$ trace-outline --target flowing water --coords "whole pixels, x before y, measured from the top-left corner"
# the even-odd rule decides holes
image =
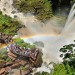
[[[29,31],[33,33],[35,35],[31,36],[24,36],[20,38],[24,39],[24,41],[28,42],[33,43],[37,41],[41,41],[44,45],[45,46],[40,48],[42,48],[43,56],[43,62],[44,62],[48,63],[52,61],[55,62],[61,62],[62,60],[59,56],[60,54],[59,49],[64,45],[68,44],[73,43],[73,40],[75,40],[75,35],[74,37],[75,33],[75,28],[74,30],[75,26],[75,20],[74,16],[75,12],[74,6],[75,8],[75,3],[73,6],[68,17],[68,19],[66,23],[64,28],[61,26],[57,25],[55,20],[54,19],[53,17],[52,20],[47,21],[49,22],[43,23],[37,20],[35,16],[31,14],[30,13],[26,14],[21,13],[18,11],[12,6],[13,0],[1,0],[0,3],[0,8],[3,14],[9,15],[10,17],[14,18],[15,15],[16,17],[16,19],[21,22],[21,24],[25,25]],[[43,70],[47,69],[42,65],[44,68],[42,68],[42,70],[45,69]],[[15,12],[13,15],[12,11],[16,11]],[[40,68],[39,69],[40,71]]]
[[[68,18],[66,22],[65,27],[63,29],[62,34],[66,34],[64,33],[68,34],[72,34],[75,33],[75,28],[74,30],[75,24],[75,16],[74,18],[75,14],[75,3],[72,7],[68,16]]]

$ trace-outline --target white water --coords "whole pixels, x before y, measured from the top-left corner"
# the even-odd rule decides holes
[[[66,25],[69,24],[74,16],[74,13],[75,3],[72,7],[68,16],[68,18],[66,22]]]
[[[68,16],[68,18],[66,22],[65,26],[62,32],[62,34],[67,33],[65,34],[69,34],[75,33],[75,28],[74,30],[75,24],[74,20],[75,22],[74,18],[75,20],[75,3],[72,7]],[[71,32],[72,33],[70,33],[70,32]]]
[[[42,48],[43,56],[43,61],[47,63],[51,62],[52,61],[56,62],[60,62],[62,61],[60,57],[59,56],[60,54],[59,49],[64,45],[68,44],[73,43],[73,40],[75,40],[75,35],[74,37],[75,31],[75,19],[74,17],[75,11],[74,9],[75,3],[69,15],[68,20],[66,23],[65,28],[64,26],[63,31],[62,28],[61,27],[53,24],[54,22],[51,21],[51,20],[46,23],[42,23],[35,18],[36,17],[30,14],[29,13],[24,15],[24,14],[17,11],[12,5],[13,1],[11,0],[1,0],[0,3],[0,8],[3,14],[6,14],[13,18],[15,14],[17,17],[16,19],[19,21],[28,28],[28,30],[34,34],[36,35],[29,38],[24,38],[26,39],[22,38],[27,42],[28,42],[32,43],[36,41],[40,41],[44,43],[44,48]],[[17,12],[14,14],[10,13],[14,10]],[[62,30],[62,33],[63,34],[59,34],[59,32]],[[3,9],[4,7],[6,10],[5,12]],[[43,66],[41,67],[45,70],[46,68],[44,69]]]

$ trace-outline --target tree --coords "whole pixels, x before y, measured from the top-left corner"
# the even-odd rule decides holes
[[[63,46],[64,47],[60,49],[60,53],[61,51],[62,53],[60,56],[61,58],[62,56],[65,61],[67,59],[72,60],[70,59],[75,58],[75,48],[74,50],[75,44],[71,44],[67,45]]]
[[[66,69],[64,65],[65,64],[55,64],[54,67],[53,73],[50,75],[62,75],[60,74],[65,75],[66,75]]]
[[[13,5],[20,11],[26,13],[30,13],[34,14],[37,18],[38,19],[44,21],[50,18],[50,16],[51,18],[53,14],[52,13],[52,6],[51,1],[45,0],[23,0],[17,1],[19,0],[14,0],[14,4]]]
[[[75,75],[75,70],[74,72],[75,69],[75,68],[74,68],[70,66],[69,65],[68,63],[64,64],[62,63],[60,64],[54,64],[54,69],[52,74],[50,75]]]
[[[59,64],[54,64],[54,68],[52,73],[42,72],[43,73],[38,72],[33,75],[75,75],[75,68],[74,68],[68,65],[70,64],[66,63],[67,64],[60,63],[62,64],[57,63]]]
[[[75,69],[75,63],[74,65],[75,61],[75,44],[68,44],[70,45],[66,45],[61,48],[60,51],[61,52],[60,57],[64,58],[63,59],[63,63],[69,63],[69,65],[74,67]]]

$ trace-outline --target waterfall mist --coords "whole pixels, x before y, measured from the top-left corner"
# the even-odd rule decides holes
[[[75,3],[73,6],[68,17],[68,19],[65,25],[65,27],[60,24],[62,23],[59,23],[60,19],[61,18],[58,18],[54,17],[44,23],[36,19],[36,18],[33,14],[29,13],[25,14],[18,11],[12,6],[13,0],[1,0],[0,3],[0,8],[3,14],[5,14],[13,18],[16,17],[16,18],[20,23],[21,21],[21,24],[25,25],[27,29],[30,33],[30,35],[29,33],[30,37],[26,37],[26,35],[23,35],[23,37],[20,37],[24,39],[24,41],[31,43],[33,43],[37,41],[41,41],[44,45],[43,49],[41,46],[43,54],[43,55],[42,59],[43,57],[43,62],[49,63],[53,61],[54,62],[61,62],[62,60],[59,56],[60,54],[59,49],[64,45],[68,44],[73,43],[73,40],[75,40],[75,35],[74,37],[75,31],[75,20],[74,16],[75,12],[74,6],[75,8]],[[23,33],[21,29],[19,33],[21,32],[22,34],[26,32],[23,31]],[[13,15],[12,11],[16,11],[15,12]],[[39,69],[40,71],[40,68]]]

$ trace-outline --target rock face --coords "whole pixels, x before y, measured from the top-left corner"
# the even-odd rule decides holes
[[[31,62],[35,64],[36,64],[38,57],[40,53],[39,54],[39,49],[36,48],[32,50],[28,49],[24,49],[15,45],[16,44],[12,44],[11,46],[10,44],[10,51],[14,54],[20,56],[22,56],[29,59],[30,61]],[[14,60],[14,55],[13,58]],[[11,54],[11,56],[12,56],[12,55]]]
[[[0,33],[0,43],[2,44],[6,44],[12,41],[12,35],[8,35],[3,33]]]
[[[31,72],[29,69],[25,71],[23,70],[19,71],[21,72],[21,75],[29,75]]]
[[[14,45],[12,46],[10,46],[10,52],[9,50],[7,54],[8,56],[8,57],[12,60],[8,62],[4,62],[0,63],[0,75],[7,75],[5,74],[10,73],[8,72],[14,70],[14,73],[10,75],[29,75],[32,71],[33,68],[36,67],[34,68],[41,66],[42,62],[41,63],[41,58],[40,54],[41,56],[39,49],[29,50],[31,49],[27,50],[29,49],[26,50],[22,48],[18,47]],[[13,69],[18,69],[16,71]],[[39,61],[40,61],[40,62],[39,63]]]
[[[17,56],[10,51],[9,50],[8,55],[12,60],[15,60]]]
[[[3,69],[0,69],[0,75],[4,74],[5,72],[5,68],[1,68]]]

